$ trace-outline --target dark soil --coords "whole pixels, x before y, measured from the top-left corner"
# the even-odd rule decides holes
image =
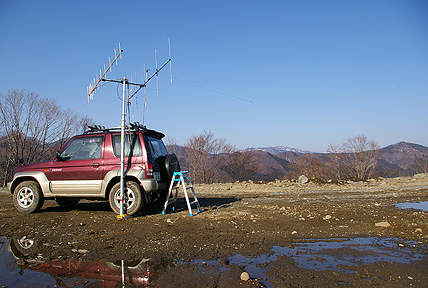
[[[299,267],[292,258],[281,256],[263,266],[267,279],[240,280],[241,273],[246,269],[245,265],[230,264],[228,258],[237,254],[249,257],[256,257],[263,254],[270,255],[273,246],[291,247],[295,242],[312,239],[367,237],[392,237],[419,243],[422,253],[426,253],[428,245],[428,212],[399,209],[392,205],[401,202],[428,201],[428,178],[424,175],[406,178],[384,179],[339,185],[327,184],[299,184],[280,181],[265,184],[245,183],[202,185],[194,186],[203,211],[190,218],[183,198],[178,200],[176,211],[163,214],[149,210],[139,216],[119,221],[106,202],[82,201],[71,211],[62,211],[54,201],[46,201],[41,211],[35,214],[21,214],[13,207],[11,195],[5,190],[0,191],[0,235],[13,239],[25,237],[37,241],[37,249],[27,253],[27,257],[37,257],[45,261],[61,260],[106,261],[114,262],[120,260],[132,261],[144,259],[150,259],[154,273],[150,281],[150,287],[255,287],[267,284],[276,287],[336,287],[346,285],[357,287],[381,286],[386,287],[428,287],[428,257],[408,264],[389,262],[380,262],[358,265],[351,274],[340,270],[312,270]],[[387,222],[387,227],[378,226],[380,222]]]

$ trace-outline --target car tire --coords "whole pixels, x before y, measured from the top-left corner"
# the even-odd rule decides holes
[[[37,182],[33,181],[25,181],[16,186],[13,195],[13,201],[15,208],[19,211],[23,213],[33,213],[39,211],[43,205],[44,201],[44,197],[40,187]]]
[[[55,199],[56,203],[63,209],[67,210],[71,209],[79,203],[80,199],[78,198],[77,198],[59,197]]]
[[[173,173],[181,170],[180,168],[179,161],[176,155],[174,154],[167,154],[165,157],[164,163],[164,167],[167,175],[170,180],[173,176]]]
[[[131,216],[137,214],[142,208],[144,204],[144,197],[142,197],[141,189],[140,185],[133,181],[127,181],[125,184],[124,194],[125,194],[124,210],[124,214]],[[115,213],[120,214],[120,182],[114,185],[110,191],[109,198],[109,202],[110,206]]]

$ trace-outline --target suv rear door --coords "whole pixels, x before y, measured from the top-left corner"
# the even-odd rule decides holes
[[[163,141],[154,135],[144,134],[144,136],[148,157],[148,161],[152,164],[153,172],[153,178],[166,182],[167,180],[164,174],[161,180],[161,175],[164,169],[163,169],[165,158],[167,151]]]

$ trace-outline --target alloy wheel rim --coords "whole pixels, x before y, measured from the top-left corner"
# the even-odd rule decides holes
[[[133,190],[129,188],[125,188],[124,191],[124,207],[127,209],[129,209],[134,205],[135,201],[135,194]],[[115,202],[116,206],[120,209],[120,189],[118,189],[115,194]]]
[[[34,193],[31,188],[25,187],[18,192],[18,194],[17,201],[19,206],[23,208],[28,208],[33,204],[34,200]]]

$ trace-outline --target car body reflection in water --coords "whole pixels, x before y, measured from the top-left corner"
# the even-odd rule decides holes
[[[1,281],[0,285],[4,287],[86,287],[94,285],[98,287],[144,287],[148,285],[150,276],[152,275],[150,262],[147,258],[140,261],[130,262],[125,261],[111,262],[96,261],[92,262],[86,262],[79,260],[63,260],[57,259],[48,261],[43,259],[37,252],[37,243],[34,241],[25,237],[17,239],[9,239],[4,237],[0,237],[0,277]]]

